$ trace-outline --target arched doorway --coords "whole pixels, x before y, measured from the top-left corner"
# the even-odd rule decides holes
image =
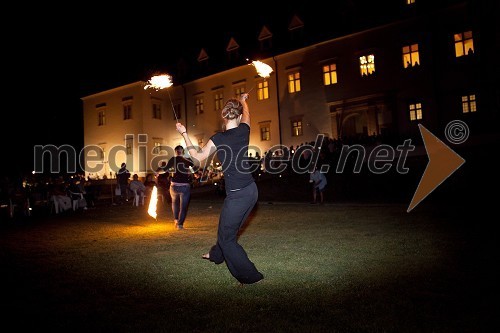
[[[342,137],[357,137],[368,134],[366,114],[364,113],[351,113],[346,116],[342,124]]]

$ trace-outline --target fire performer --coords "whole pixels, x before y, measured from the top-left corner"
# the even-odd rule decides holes
[[[226,101],[221,113],[225,127],[225,131],[213,135],[204,147],[199,150],[195,149],[186,131],[185,126],[180,123],[176,124],[177,131],[183,136],[189,153],[196,164],[206,159],[216,151],[219,159],[222,163],[225,181],[226,197],[220,214],[216,244],[212,246],[209,252],[202,255],[202,258],[218,264],[225,262],[231,274],[242,284],[252,284],[258,282],[264,278],[247,256],[246,252],[238,242],[238,233],[247,219],[258,199],[258,190],[251,173],[247,158],[250,130],[250,115],[247,102],[248,94],[242,94],[239,100],[233,98]]]
[[[174,218],[175,228],[178,230],[182,230],[186,216],[191,194],[191,188],[192,172],[190,171],[194,165],[192,161],[184,157],[184,148],[179,145],[174,148],[176,155],[170,158],[166,166],[166,170],[173,170],[170,185],[169,191],[171,198],[172,213]]]

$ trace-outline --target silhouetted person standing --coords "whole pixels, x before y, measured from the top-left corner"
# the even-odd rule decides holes
[[[128,182],[130,177],[130,173],[128,169],[126,168],[126,164],[122,163],[120,168],[117,173],[117,182],[121,192],[120,199],[120,203],[122,204],[127,201],[128,201]]]
[[[175,147],[175,156],[171,157],[166,165],[166,169],[169,170],[174,169],[170,181],[170,187],[169,192],[172,200],[171,204],[173,216],[176,229],[181,230],[183,229],[191,194],[191,169],[194,165],[192,161],[184,157],[184,148],[179,145]]]
[[[170,189],[170,170],[168,170],[166,161],[163,161],[160,167],[157,168],[156,173],[156,177],[157,181],[158,189],[160,193],[163,197],[168,203],[168,199],[166,199],[170,197],[169,187]]]

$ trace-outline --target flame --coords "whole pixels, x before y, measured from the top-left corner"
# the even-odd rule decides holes
[[[148,209],[148,214],[154,218],[156,219],[157,215],[157,203],[158,199],[157,188],[158,187],[154,186],[151,195],[151,197]]]
[[[151,78],[147,83],[144,88],[145,90],[149,88],[152,88],[158,91],[159,90],[170,87],[173,83],[172,80],[172,76],[171,76],[167,74],[162,74],[164,75],[160,75],[152,76]]]
[[[255,68],[259,76],[266,78],[270,76],[270,75],[273,70],[270,66],[262,62],[257,60],[258,61],[252,61],[252,64]]]

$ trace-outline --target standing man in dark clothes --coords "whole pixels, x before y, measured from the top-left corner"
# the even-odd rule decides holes
[[[176,229],[182,230],[186,216],[191,193],[191,177],[194,164],[191,160],[184,157],[184,148],[179,145],[174,148],[176,155],[170,158],[165,168],[168,171],[172,169],[170,181],[170,189],[169,189],[172,202],[171,203],[173,216]]]
[[[118,185],[120,189],[121,193],[120,197],[121,199],[119,203],[122,204],[127,201],[128,201],[128,183],[130,176],[131,175],[129,171],[126,167],[126,163],[121,163],[121,167],[118,171],[116,176],[117,178]]]

